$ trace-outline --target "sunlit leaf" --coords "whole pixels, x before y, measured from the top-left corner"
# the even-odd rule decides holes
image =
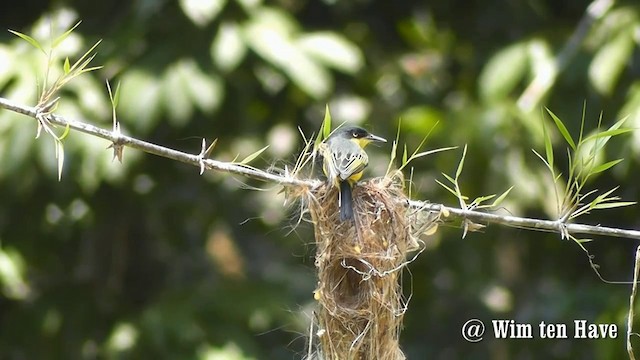
[[[545,120],[543,118],[542,122],[543,130],[543,135],[545,148],[546,160],[545,162],[550,170],[553,172],[554,160],[553,146],[552,143],[551,134],[547,131],[546,126]],[[541,159],[541,157],[536,153]]]
[[[70,70],[70,66],[69,59],[70,58],[66,57],[64,62],[63,64],[63,68],[64,74],[69,74]]]
[[[310,34],[304,35],[297,39],[297,43],[304,51],[315,59],[324,64],[347,73],[353,73],[361,69],[363,62],[363,56],[358,47],[339,34],[331,32],[319,32]]]
[[[225,21],[218,28],[216,36],[211,45],[210,52],[211,57],[217,67],[223,71],[228,72],[236,68],[246,55],[247,48],[241,34],[241,32],[237,23]]]
[[[515,186],[512,186],[504,192],[496,199],[494,201],[491,205],[491,207],[495,207],[499,206],[514,187]]]
[[[446,173],[442,173],[442,174],[447,180],[453,184],[457,183],[456,182],[456,180],[447,174]]]
[[[179,2],[180,6],[187,17],[195,24],[201,27],[205,26],[215,19],[219,13],[224,7],[226,3],[226,0],[180,0]]]
[[[64,129],[63,134],[58,137],[58,140],[62,141],[63,140],[67,137],[70,132],[70,128],[69,124],[67,124]]]
[[[599,165],[595,167],[589,171],[593,174],[596,174],[605,171],[614,166],[624,160],[622,159],[618,159],[616,160],[610,161],[606,163]]]
[[[436,179],[435,181],[441,186],[445,189],[451,193],[455,196],[457,196],[457,192],[448,186]]]
[[[593,86],[600,94],[607,95],[612,94],[614,88],[624,69],[629,62],[635,46],[632,29],[628,31],[622,31],[613,39],[600,48],[590,64],[588,73],[590,82]]]
[[[467,150],[467,146],[465,143],[462,156],[457,168],[456,172],[455,179],[458,179],[462,172],[466,155]]]
[[[331,133],[332,119],[330,111],[329,106],[327,103],[325,106],[325,113],[322,124],[322,133],[323,139],[327,139]]]
[[[31,37],[25,34],[15,31],[11,30],[7,30],[17,36],[21,38],[33,46],[41,51],[46,54],[45,50],[43,48],[38,41]]]
[[[59,44],[63,42],[81,23],[82,21],[80,20],[73,26],[55,39],[52,44],[52,48],[57,48]]]
[[[458,149],[457,145],[452,147],[449,147],[439,148],[427,151],[422,152],[412,155],[411,159],[416,159],[425,156],[440,152],[441,152]]]
[[[550,109],[546,108],[545,107],[546,110],[550,115],[554,121],[558,129],[566,141],[571,147],[575,152],[576,148],[576,147],[575,143],[567,129],[563,123]]]
[[[593,209],[603,209],[616,208],[634,205],[637,203],[635,202],[607,202],[605,203],[600,203],[593,206]]]
[[[265,151],[269,146],[269,144],[261,149],[249,155],[239,162],[239,164],[241,164],[246,165],[252,161]]]
[[[270,63],[283,71],[291,81],[307,94],[317,99],[326,96],[333,87],[333,79],[327,70],[307,54],[295,43],[294,34],[296,30],[295,23],[287,14],[277,10],[271,9],[258,12],[244,28],[244,36],[249,46],[260,56]]]
[[[64,163],[64,147],[61,141],[55,141],[56,151],[57,164],[58,174],[58,181],[62,180],[61,179],[62,172]]]
[[[519,42],[497,52],[487,63],[481,73],[479,79],[479,89],[482,99],[486,101],[492,101],[499,100],[507,96],[523,79],[528,67],[527,42]]]
[[[608,130],[591,135],[589,137],[585,138],[585,142],[588,141],[600,138],[609,137],[611,137],[631,132],[634,130],[630,128],[625,128],[623,129],[618,129]]]
[[[402,158],[402,165],[408,164],[407,163],[407,155],[408,157],[407,150],[407,146],[405,142]]]

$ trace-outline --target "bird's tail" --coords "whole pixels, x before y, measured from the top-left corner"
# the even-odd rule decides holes
[[[343,222],[347,220],[353,219],[354,215],[353,209],[352,188],[348,181],[341,181],[340,184],[340,207],[339,211],[340,219]]]

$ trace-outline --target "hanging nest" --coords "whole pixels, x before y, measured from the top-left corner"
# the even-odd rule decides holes
[[[402,174],[398,172],[393,176],[376,178],[357,184],[353,189],[354,221],[341,222],[339,218],[338,188],[324,184],[306,194],[308,206],[315,229],[317,248],[315,263],[318,273],[318,284],[314,296],[319,303],[311,336],[310,358],[329,360],[397,360],[406,358],[399,346],[399,335],[407,303],[402,292],[402,270],[410,261],[407,256],[413,252],[415,258],[424,247],[419,239],[419,235],[436,229],[438,215],[409,209],[407,198],[404,191]]]

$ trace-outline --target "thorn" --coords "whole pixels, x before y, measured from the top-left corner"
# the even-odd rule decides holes
[[[113,155],[112,162],[116,159],[121,163],[123,158],[124,146],[121,142],[120,138],[121,134],[120,126],[119,122],[114,120],[113,131],[116,138],[106,149],[113,148]]]
[[[206,156],[208,150],[206,147],[206,139],[204,138],[203,137],[201,147],[201,151],[198,155],[198,161],[200,169],[200,175],[204,174],[205,168],[205,164],[204,160]]]

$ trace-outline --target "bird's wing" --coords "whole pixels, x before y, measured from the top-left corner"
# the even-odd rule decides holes
[[[341,180],[345,180],[351,176],[363,170],[368,165],[368,157],[365,152],[358,148],[356,151],[341,151],[332,153],[333,159],[333,164],[335,167],[335,172],[340,176]]]

